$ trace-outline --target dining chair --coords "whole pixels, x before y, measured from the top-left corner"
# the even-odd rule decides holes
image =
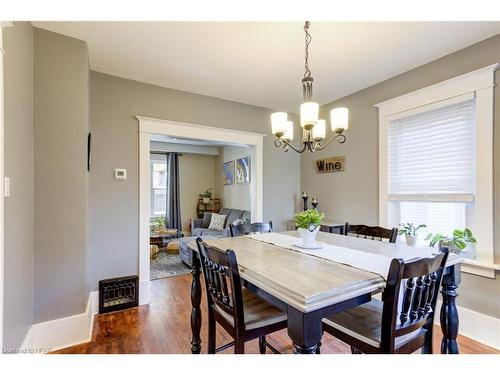
[[[352,354],[365,353],[392,353],[409,354],[423,347],[423,353],[432,353],[433,322],[437,297],[448,255],[448,249],[442,248],[440,253],[430,258],[425,258],[406,262],[401,259],[393,259],[390,266],[386,285],[382,294],[382,301],[374,298],[369,302],[323,319],[323,330],[351,346]]]
[[[231,237],[256,233],[269,233],[273,231],[272,221],[267,222],[257,223],[247,223],[236,225],[230,224],[230,229]]]
[[[240,277],[235,252],[229,249],[223,252],[213,247],[209,246],[198,236],[197,243],[205,282],[208,307],[208,353],[213,354],[226,349],[234,345],[234,353],[243,355],[245,342],[259,338],[259,353],[265,354],[267,346],[273,353],[280,353],[266,341],[266,335],[287,327],[287,314],[266,301],[246,288],[242,287],[242,281]],[[216,323],[220,324],[234,340],[216,349]]]
[[[381,227],[377,226],[357,225],[353,225],[346,222],[343,232],[344,235],[354,235],[357,237],[361,237],[376,240],[382,241],[386,239],[391,243],[395,243],[397,239],[398,232],[397,228],[388,229]]]

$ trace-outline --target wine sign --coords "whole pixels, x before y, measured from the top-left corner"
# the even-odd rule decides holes
[[[330,173],[344,171],[345,161],[345,156],[337,156],[333,157],[317,160],[315,163],[316,167],[316,173]]]

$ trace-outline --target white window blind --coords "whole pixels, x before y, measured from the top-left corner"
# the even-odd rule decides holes
[[[450,202],[471,202],[475,191],[475,116],[474,99],[450,105],[390,122],[388,137],[388,191],[390,200],[407,201]]]

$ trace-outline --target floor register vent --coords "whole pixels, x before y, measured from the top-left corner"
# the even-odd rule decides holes
[[[139,297],[138,282],[138,275],[133,276],[119,277],[99,281],[99,314],[116,311],[138,306]]]

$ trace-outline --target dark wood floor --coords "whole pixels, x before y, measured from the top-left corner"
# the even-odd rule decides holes
[[[152,297],[150,306],[142,306],[120,312],[101,315],[96,315],[94,322],[94,328],[91,342],[68,348],[55,352],[63,354],[116,353],[169,353],[173,354],[190,353],[190,324],[189,320],[191,307],[190,300],[190,287],[191,277],[190,274],[152,281]],[[462,353],[500,353],[493,349],[465,337],[459,336],[459,343]],[[350,348],[346,345],[325,333],[322,344],[322,353],[350,354]],[[282,353],[292,353],[291,341],[285,329],[268,337],[268,341]],[[232,341],[218,325],[217,346]],[[434,341],[434,351],[439,353],[439,344],[441,337],[440,328],[436,327]],[[206,354],[206,345],[207,329],[206,322],[203,322],[201,336],[203,341],[202,352]],[[246,344],[246,353],[258,353],[257,341],[255,340]],[[201,303],[206,317],[206,304],[204,298]],[[230,348],[222,353],[232,353],[234,349]]]

